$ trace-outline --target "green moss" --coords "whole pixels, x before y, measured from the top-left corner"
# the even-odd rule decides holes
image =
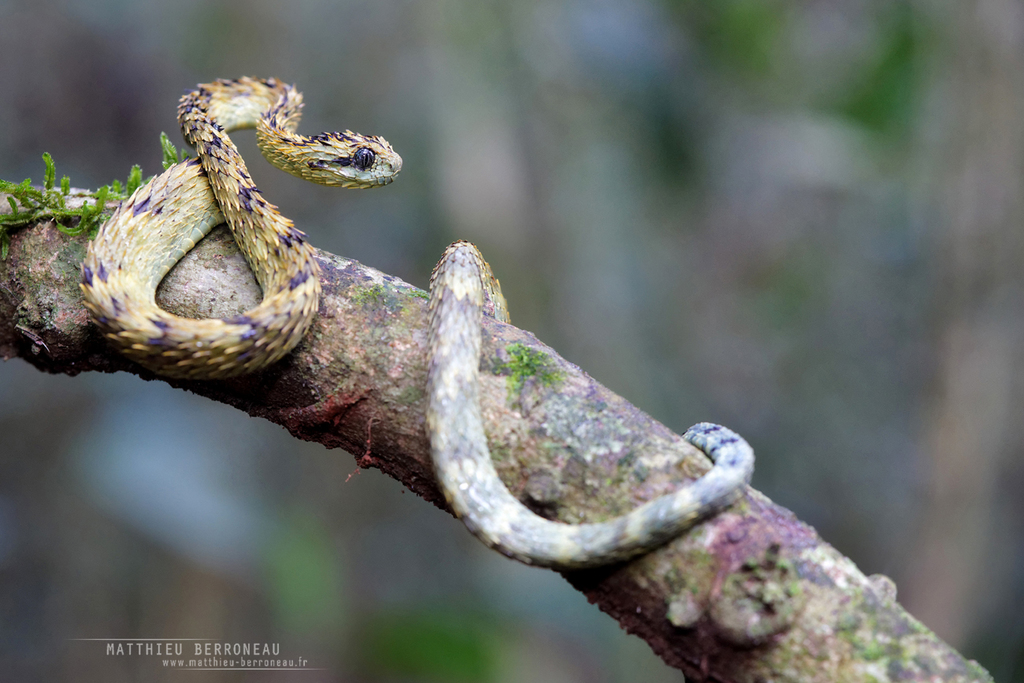
[[[869,643],[862,649],[861,656],[864,661],[877,661],[886,655],[886,650],[884,646],[876,642]]]
[[[520,343],[513,343],[504,348],[510,360],[495,367],[495,374],[502,374],[508,376],[507,384],[510,401],[518,396],[521,392],[528,378],[534,378],[546,387],[554,386],[562,380],[563,375],[547,355]]]
[[[398,398],[399,403],[403,405],[411,405],[418,402],[425,396],[425,392],[423,388],[417,385],[409,385],[401,393]]]
[[[412,289],[407,293],[411,296],[418,298],[425,299],[429,299],[429,294],[425,291],[418,289]]]
[[[162,132],[160,136],[160,140],[163,157],[162,162],[164,170],[166,170],[176,163],[188,158],[187,154],[183,154],[175,147],[166,134]],[[126,193],[130,195],[135,189],[131,189]]]
[[[494,463],[502,463],[510,460],[512,455],[510,447],[506,444],[490,440],[488,440],[488,449],[491,455],[491,458]]]
[[[969,674],[980,680],[987,681],[994,681],[994,679],[989,672],[976,661],[972,660],[968,660],[967,667]]]
[[[384,300],[384,291],[383,286],[379,284],[375,284],[370,287],[359,290],[352,295],[351,300],[358,305],[363,305],[367,304],[376,305],[383,304]]]
[[[856,614],[849,612],[843,612],[840,616],[836,624],[837,631],[844,632],[854,632],[859,627],[861,622],[859,618]]]
[[[107,202],[120,202],[126,199],[137,189],[152,178],[143,181],[141,169],[137,164],[133,166],[125,183],[116,180],[87,195],[96,200],[92,203],[85,202],[78,208],[69,208],[67,204],[71,183],[67,175],[60,178],[59,189],[55,187],[56,174],[54,161],[48,152],[42,155],[45,166],[42,190],[32,185],[31,179],[16,183],[0,179],[0,193],[5,194],[12,211],[0,214],[0,259],[5,259],[9,250],[10,234],[15,228],[45,220],[53,220],[61,232],[71,236],[86,234],[93,238],[101,223],[109,216]],[[164,154],[164,169],[181,160],[181,155],[164,133],[161,133],[161,144]]]
[[[766,549],[762,557],[749,559],[744,562],[742,569],[729,575],[722,584],[720,596],[712,605],[710,613],[724,639],[736,645],[753,646],[763,643],[769,638],[790,628],[806,604],[807,597],[796,579],[796,571],[792,562],[779,556],[780,547],[774,543]]]

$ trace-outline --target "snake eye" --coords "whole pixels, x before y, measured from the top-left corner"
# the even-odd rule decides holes
[[[354,164],[359,170],[364,171],[372,165],[375,159],[375,155],[373,151],[364,147],[357,150],[354,155]]]

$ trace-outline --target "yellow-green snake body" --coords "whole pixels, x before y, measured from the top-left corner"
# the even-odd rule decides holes
[[[86,305],[105,336],[126,356],[164,376],[194,379],[226,378],[258,370],[282,358],[301,340],[317,311],[320,291],[319,269],[305,235],[263,198],[227,132],[255,126],[262,154],[285,171],[319,183],[349,187],[373,187],[388,184],[401,169],[402,160],[384,139],[347,132],[304,137],[295,133],[302,105],[300,93],[276,79],[243,78],[201,85],[183,97],[177,111],[184,136],[199,157],[173,166],[122,203],[91,243],[83,267],[82,288]],[[214,226],[225,220],[265,294],[262,303],[244,314],[227,320],[192,320],[165,312],[155,304],[155,288],[172,266]]]
[[[319,271],[313,250],[301,232],[261,196],[227,132],[254,126],[263,156],[282,169],[314,182],[349,187],[371,187],[388,184],[401,169],[402,160],[384,139],[343,132],[306,137],[295,134],[302,102],[297,90],[274,79],[244,78],[201,85],[183,97],[177,110],[183,133],[199,157],[172,166],[122,203],[89,246],[81,277],[85,303],[101,331],[122,353],[160,375],[191,379],[220,379],[255,371],[279,360],[301,340],[318,309]],[[716,463],[701,479],[608,522],[570,525],[541,518],[516,499],[499,479],[490,458],[478,397],[482,314],[508,322],[504,299],[490,269],[474,245],[461,241],[449,246],[431,277],[426,424],[438,481],[454,511],[484,543],[528,564],[570,569],[622,561],[667,541],[698,519],[730,503],[740,494],[753,469],[753,452],[743,439],[727,429],[706,423],[696,425],[683,436]],[[259,306],[237,317],[221,320],[187,320],[161,310],[155,303],[155,288],[174,264],[218,223],[226,220],[265,295]]]

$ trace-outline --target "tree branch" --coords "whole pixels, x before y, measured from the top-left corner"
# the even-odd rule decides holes
[[[988,673],[946,645],[897,604],[894,585],[885,576],[867,577],[794,515],[751,488],[740,502],[657,551],[628,564],[565,574],[566,579],[630,632],[644,639],[666,662],[699,681],[988,681]],[[163,380],[284,426],[296,437],[354,453],[360,467],[376,467],[444,510],[445,502],[435,485],[424,427],[426,328],[426,294],[398,279],[339,256],[319,252],[324,290],[318,320],[293,354],[265,372],[233,380],[201,382]],[[522,329],[485,320],[481,396],[491,451],[504,482],[527,504],[548,517],[571,523],[601,521],[674,489],[707,470],[707,460],[667,428],[604,387]],[[63,236],[52,223],[40,223],[13,234],[8,259],[0,262],[0,356],[19,357],[50,373],[127,371],[152,380],[155,376],[114,354],[88,319],[77,283],[87,240]],[[183,260],[163,282],[157,298],[165,309],[193,317],[230,316],[258,303],[260,293],[226,230],[218,229]]]

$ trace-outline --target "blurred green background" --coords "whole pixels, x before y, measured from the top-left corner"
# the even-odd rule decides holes
[[[1024,422],[1019,408],[1024,390],[1024,8],[1017,0],[419,0],[255,0],[0,0],[0,178],[42,180],[41,152],[48,151],[76,187],[98,187],[140,163],[147,175],[160,170],[159,132],[178,140],[174,109],[182,90],[217,77],[276,76],[298,84],[307,97],[303,133],[349,128],[386,137],[406,161],[397,183],[375,192],[343,192],[309,185],[260,163],[251,133],[235,135],[261,188],[316,244],[423,286],[444,245],[459,237],[478,243],[504,284],[514,321],[676,431],[709,419],[743,433],[759,454],[754,485],[799,515],[866,572],[892,575],[907,609],[1002,681],[1024,681]],[[191,673],[191,681],[678,681],[683,679],[551,573],[520,566],[483,549],[458,523],[373,470],[358,473],[351,455],[292,440],[283,430],[230,409],[132,376],[47,377],[18,359],[0,365],[0,671],[4,680],[178,681],[150,659],[116,658],[73,638],[171,637],[280,642],[282,653],[327,670],[300,674]]]

